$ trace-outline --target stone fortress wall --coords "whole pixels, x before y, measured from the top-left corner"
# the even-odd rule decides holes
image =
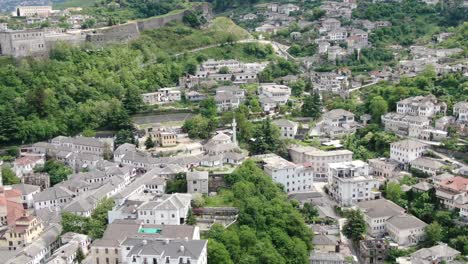
[[[181,21],[188,10],[182,10],[173,14],[165,15],[149,18],[108,27],[86,30],[70,33],[57,33],[47,32],[47,29],[40,29],[12,31],[0,31],[0,55],[7,55],[19,58],[28,56],[39,57],[43,57],[47,56],[51,48],[58,42],[66,42],[76,46],[87,42],[92,43],[97,46],[103,46],[109,43],[116,42],[126,42],[138,38],[142,31],[160,28],[171,22],[177,21]],[[198,3],[193,6],[193,10],[201,10],[206,18],[212,18],[212,11],[209,3]]]

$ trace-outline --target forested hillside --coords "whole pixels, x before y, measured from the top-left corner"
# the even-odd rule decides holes
[[[23,60],[17,64],[8,60],[2,60],[0,67],[0,144],[19,143],[29,143],[50,138],[60,134],[70,135],[78,133],[87,128],[92,129],[100,128],[117,129],[130,127],[129,115],[139,110],[141,105],[140,92],[153,91],[160,87],[175,85],[179,77],[191,70],[206,57],[195,54],[174,58],[172,54],[211,44],[232,42],[248,35],[226,18],[218,18],[206,29],[198,29],[179,24],[148,32],[141,38],[131,43],[110,46],[103,49],[95,49],[91,47],[75,48],[62,44],[52,51],[50,60]],[[249,49],[240,49],[240,52],[249,52]]]

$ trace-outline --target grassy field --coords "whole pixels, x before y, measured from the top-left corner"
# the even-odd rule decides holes
[[[66,1],[58,2],[54,2],[53,5],[53,9],[64,9],[72,7],[90,7],[94,5],[95,2],[96,4],[96,0],[64,0]]]
[[[222,189],[216,196],[205,197],[205,207],[228,207],[233,206],[232,200],[233,198],[233,193],[229,190]]]
[[[220,17],[213,20],[207,28],[203,29],[196,29],[180,24],[176,24],[154,30],[144,32],[142,36],[143,41],[153,41],[155,46],[170,54],[172,54],[194,49],[210,45],[224,43],[228,41],[234,41],[250,37],[250,34],[246,31],[238,26],[228,18]]]

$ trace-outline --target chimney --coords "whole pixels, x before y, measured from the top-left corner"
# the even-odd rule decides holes
[[[182,245],[180,245],[180,252],[184,253],[185,249],[186,248]]]

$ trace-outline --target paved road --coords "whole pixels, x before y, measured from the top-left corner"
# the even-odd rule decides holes
[[[360,89],[363,88],[373,85],[379,83],[377,82],[371,82],[373,83],[366,84],[355,88],[349,89],[349,92],[352,92]]]

